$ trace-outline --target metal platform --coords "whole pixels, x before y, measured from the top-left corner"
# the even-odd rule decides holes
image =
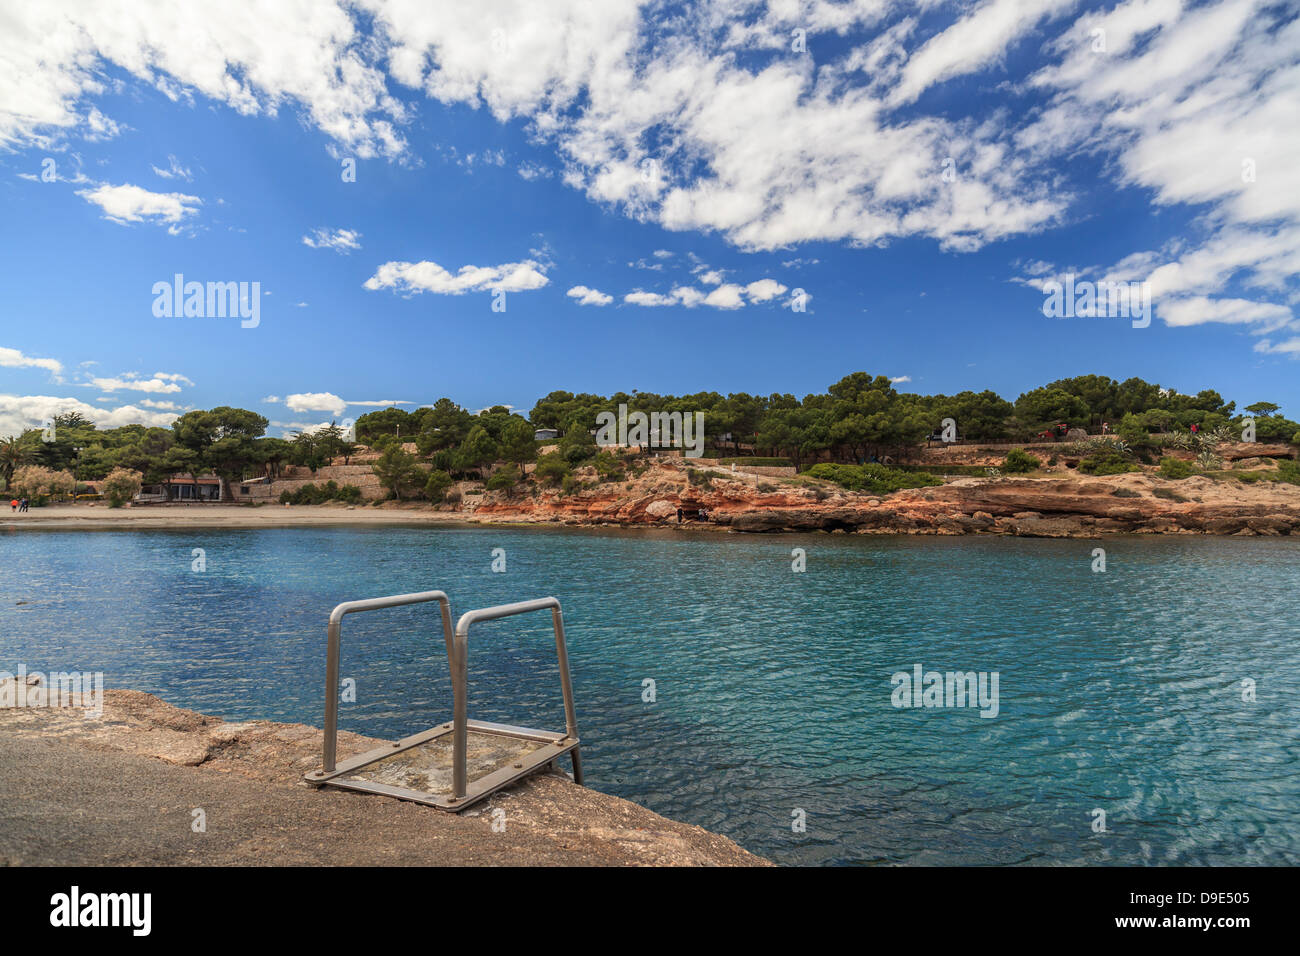
[[[461,616],[453,633],[449,598],[441,590],[341,603],[329,616],[323,769],[307,773],[303,779],[315,786],[326,785],[399,798],[457,813],[532,772],[542,769],[569,753],[576,783],[582,784],[580,752],[560,603],[553,597],[471,611]],[[433,601],[439,602],[453,686],[453,720],[340,762],[336,762],[339,667],[342,619],[346,614]],[[468,719],[467,657],[469,628],[475,623],[546,609],[551,609],[567,728],[561,733]]]

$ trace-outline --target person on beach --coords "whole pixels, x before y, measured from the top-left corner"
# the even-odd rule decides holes
[[[11,499],[11,512],[16,512],[18,507],[19,503],[17,499]]]
[[[29,511],[29,500],[24,496],[19,503],[19,511],[20,513]]]

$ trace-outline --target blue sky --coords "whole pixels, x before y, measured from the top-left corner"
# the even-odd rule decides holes
[[[472,409],[499,403],[525,410],[551,389],[812,393],[856,369],[897,377],[900,389],[929,393],[991,388],[1008,397],[1068,374],[1135,375],[1189,392],[1212,386],[1241,405],[1266,398],[1300,414],[1300,325],[1294,317],[1300,267],[1300,140],[1293,114],[1300,83],[1300,31],[1294,9],[1242,2],[1187,4],[1162,0],[1093,6],[1059,0],[893,3],[521,4],[286,3],[230,5],[219,12],[151,5],[50,6],[0,13],[0,273],[6,295],[0,334],[0,436],[76,407],[103,424],[166,424],[181,410],[229,404],[255,409],[285,429],[356,416],[388,400],[410,409],[446,395]],[[1120,317],[1045,318],[1043,283],[1066,275],[1149,284],[1155,319],[1143,329]],[[179,273],[187,280],[260,283],[260,319],[155,317],[153,285]]]

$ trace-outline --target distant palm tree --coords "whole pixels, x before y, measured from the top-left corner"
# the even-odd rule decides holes
[[[4,478],[7,484],[12,481],[15,470],[31,460],[31,455],[29,449],[20,443],[17,438],[10,436],[0,441],[0,473]]]

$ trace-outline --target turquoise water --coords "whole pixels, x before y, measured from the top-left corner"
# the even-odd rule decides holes
[[[1190,538],[1108,540],[1106,573],[1092,573],[1094,542],[971,538],[689,535],[655,532],[393,528],[153,532],[0,532],[0,669],[103,670],[107,685],[147,690],[183,706],[227,717],[322,722],[326,615],[342,600],[439,587],[452,595],[454,612],[553,593],[563,601],[588,784],[710,829],[776,861],[795,864],[1294,864],[1300,861],[1300,639],[1300,541]],[[357,679],[358,702],[340,708],[343,728],[385,738],[412,732],[450,718],[450,688],[436,611],[429,606],[351,616],[345,621],[343,675]],[[548,614],[483,625],[470,636],[471,717],[557,729],[564,726]],[[898,709],[891,702],[893,673],[924,669],[998,672],[1000,712],[990,720],[971,708]],[[806,548],[807,572],[792,573],[790,551]],[[206,549],[207,572],[191,572],[192,548]],[[506,573],[491,572],[492,548],[506,550]],[[1106,833],[1093,833],[1093,809],[1106,810]],[[1257,701],[1242,702],[1244,678],[1257,682]],[[656,702],[642,701],[644,680],[655,681]],[[797,810],[806,816],[806,833],[791,828]]]

